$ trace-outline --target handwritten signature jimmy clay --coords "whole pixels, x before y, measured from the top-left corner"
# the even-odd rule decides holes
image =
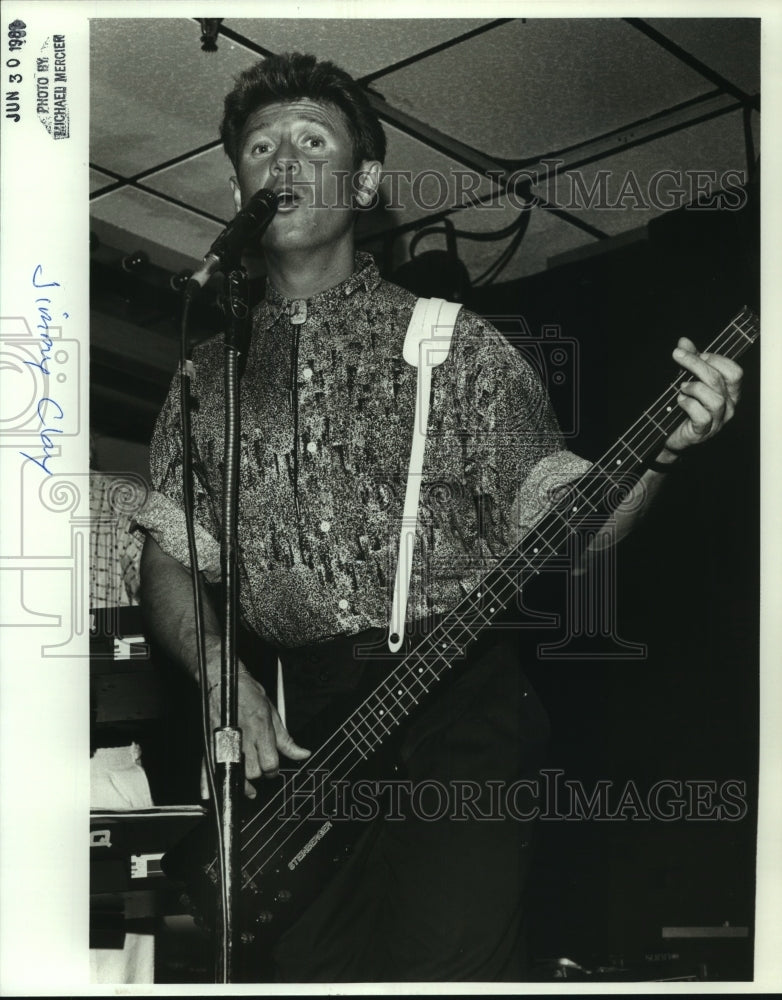
[[[48,476],[53,472],[48,466],[55,445],[52,435],[64,433],[62,428],[48,425],[64,419],[63,409],[55,399],[47,395],[40,398],[37,403],[36,412],[41,425],[39,433],[42,456],[38,457],[23,452],[19,453],[40,467]],[[41,334],[40,361],[25,360],[25,364],[38,369],[47,377],[46,386],[51,372],[50,367],[53,342],[49,334],[54,310],[52,306],[52,293],[36,296],[35,303],[37,318],[36,328]],[[37,291],[59,288],[61,283],[54,281],[45,281],[43,273],[43,268],[40,264],[35,267],[32,278],[32,286]],[[68,318],[68,313],[62,313],[64,318]]]

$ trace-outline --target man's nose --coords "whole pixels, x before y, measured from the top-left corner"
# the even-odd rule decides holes
[[[285,175],[291,173],[298,173],[300,169],[300,163],[294,147],[288,141],[280,144],[276,152],[272,168],[275,173],[279,175]]]

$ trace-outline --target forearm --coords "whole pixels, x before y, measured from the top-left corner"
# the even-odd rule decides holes
[[[147,536],[141,560],[141,604],[151,636],[158,641],[167,653],[198,682],[198,662],[191,574],[188,569],[162,551],[151,537]],[[240,663],[239,668],[238,722],[242,735],[246,779],[257,779],[263,774],[274,776],[279,772],[280,754],[295,760],[302,760],[310,755],[310,751],[300,747],[294,742],[262,687]],[[214,609],[205,596],[203,603],[204,613],[207,676],[210,693],[209,699],[212,727],[216,729],[221,725],[221,707],[218,686],[221,669],[221,633]],[[257,794],[249,780],[245,780],[245,794],[252,798]],[[202,782],[202,794],[206,796],[206,786]]]
[[[140,597],[142,609],[151,636],[170,657],[197,681],[198,677],[198,660],[192,578],[190,570],[164,552],[151,536],[147,536],[141,558],[141,576]],[[219,679],[221,652],[221,634],[216,612],[205,593],[202,600],[207,668],[210,686]]]
[[[587,552],[598,551],[620,541],[634,530],[650,509],[666,478],[666,473],[647,469],[628,495],[619,504],[610,519],[611,529],[598,532],[593,541],[588,547]],[[678,460],[675,454],[664,447],[654,460],[662,466],[673,465]]]

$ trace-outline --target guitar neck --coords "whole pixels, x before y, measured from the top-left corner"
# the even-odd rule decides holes
[[[660,396],[595,464],[592,473],[596,470],[607,476],[614,476],[639,467],[643,461],[658,451],[664,441],[685,417],[676,401],[681,384],[692,378],[692,374],[683,369]],[[706,349],[706,353],[719,354],[734,360],[741,356],[759,338],[759,322],[757,317],[748,307],[744,307]]]
[[[684,416],[676,402],[679,386],[689,373],[682,372],[614,445],[582,476],[553,492],[551,505],[545,514],[458,605],[445,615],[423,640],[401,658],[382,683],[373,691],[312,755],[301,769],[289,777],[289,794],[295,794],[300,785],[306,787],[313,774],[326,773],[333,782],[344,781],[373,754],[437,684],[464,657],[467,646],[507,607],[525,580],[538,573],[546,560],[567,552],[573,536],[600,527],[638,477],[643,460],[655,452]],[[758,338],[758,320],[748,308],[744,308],[709,346],[708,351],[736,359]],[[256,872],[271,862],[287,834],[280,834],[261,847],[261,834],[280,801],[275,799],[243,829],[243,842]]]
[[[683,370],[605,454],[582,476],[553,492],[551,508],[523,538],[437,626],[401,660],[385,681],[357,708],[334,738],[350,757],[367,755],[381,744],[388,733],[399,724],[464,653],[466,646],[506,608],[525,580],[538,573],[546,560],[566,552],[572,536],[581,531],[599,528],[637,480],[644,460],[653,455],[685,416],[676,402],[680,384],[691,375]],[[735,360],[756,341],[759,335],[758,318],[745,306],[706,349]]]

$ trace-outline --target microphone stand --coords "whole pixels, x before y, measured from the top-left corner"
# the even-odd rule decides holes
[[[237,523],[240,423],[238,370],[239,352],[248,343],[250,320],[248,272],[240,265],[231,267],[224,280],[226,313],[224,372],[225,424],[224,442],[223,523],[221,554],[224,606],[224,618],[220,685],[221,703],[220,726],[214,733],[214,757],[217,775],[219,822],[223,831],[222,844],[225,886],[222,898],[226,911],[223,925],[226,937],[218,951],[216,982],[232,983],[234,953],[238,933],[236,916],[241,882],[241,864],[238,838],[239,804],[243,788],[242,733],[238,726],[238,660],[236,646],[238,611],[238,546]]]
[[[222,876],[220,895],[222,938],[219,943],[215,979],[225,983],[232,981],[238,926],[237,918],[241,868],[238,838],[239,803],[243,788],[242,734],[238,726],[238,662],[236,644],[238,613],[238,548],[237,523],[239,460],[239,411],[238,360],[240,351],[248,349],[250,329],[249,284],[246,270],[240,265],[241,251],[251,238],[258,238],[271,221],[278,207],[278,198],[272,190],[259,189],[219,236],[186,286],[182,320],[180,393],[183,439],[183,497],[185,506],[190,560],[193,571],[193,593],[207,765],[214,760],[215,773],[207,766],[208,782],[215,799],[219,870]],[[223,270],[226,309],[224,382],[225,416],[221,565],[224,601],[220,686],[220,727],[214,731],[212,753],[208,744],[208,697],[202,607],[193,517],[193,507],[190,405],[190,380],[193,370],[187,346],[187,319],[194,297],[218,267]]]

